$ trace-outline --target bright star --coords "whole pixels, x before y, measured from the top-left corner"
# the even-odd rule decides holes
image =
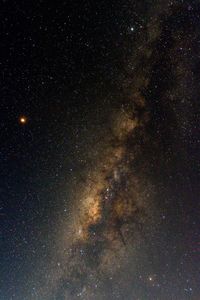
[[[149,277],[149,281],[152,281],[153,279],[150,275]]]
[[[22,124],[26,124],[27,122],[27,117],[26,116],[22,116],[19,118],[19,122]]]

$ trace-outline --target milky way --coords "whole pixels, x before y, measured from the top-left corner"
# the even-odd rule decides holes
[[[54,266],[50,272],[52,279],[47,287],[42,288],[44,296],[50,299],[171,299],[172,289],[167,296],[161,290],[148,295],[148,286],[159,289],[164,279],[161,279],[160,261],[170,257],[170,248],[165,252],[168,229],[172,218],[174,222],[172,226],[176,231],[183,217],[179,198],[172,207],[171,201],[178,189],[179,179],[175,185],[172,179],[176,170],[183,172],[187,167],[187,161],[180,168],[180,162],[187,154],[183,145],[191,126],[195,108],[191,103],[191,99],[196,93],[198,87],[196,66],[192,58],[199,47],[196,42],[200,37],[198,27],[200,23],[195,15],[198,5],[193,8],[187,4],[178,1],[171,6],[170,2],[159,3],[147,12],[146,17],[147,21],[137,36],[133,51],[125,60],[119,83],[120,89],[118,99],[120,99],[113,109],[113,113],[108,116],[106,124],[102,124],[102,128],[109,127],[101,141],[88,149],[88,153],[96,151],[97,155],[91,165],[78,181],[73,194],[74,199],[69,218],[62,227],[57,242],[58,254],[53,253],[52,257],[58,255],[58,268]],[[167,211],[170,216],[173,211],[167,225],[162,225],[166,217],[161,211]],[[171,283],[176,273],[173,268],[167,273],[171,275]],[[187,184],[187,179],[180,179],[182,185]],[[185,297],[181,293],[179,299],[190,299]],[[156,239],[159,234],[160,240]]]

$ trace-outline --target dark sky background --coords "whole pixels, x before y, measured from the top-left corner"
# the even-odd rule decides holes
[[[38,300],[91,299],[169,300],[200,299],[200,218],[199,185],[200,133],[199,121],[200,63],[200,1],[137,1],[131,0],[111,1],[3,1],[1,3],[0,13],[1,33],[0,76],[1,80],[0,109],[0,251],[0,299]],[[111,208],[101,204],[103,218],[96,224],[88,225],[89,238],[85,241],[74,241],[68,228],[71,219],[82,207],[81,192],[87,188],[91,172],[96,172],[94,176],[94,191],[102,177],[106,178],[99,194],[104,202],[105,190],[113,193],[110,197]],[[129,191],[135,183],[138,188],[138,194],[146,215],[150,215],[150,222],[140,214],[138,223],[142,223],[142,231],[132,226],[134,215],[127,222],[129,207],[119,216],[114,216],[114,195],[120,194],[122,206],[125,198],[132,199]],[[127,115],[137,119],[136,131],[125,129],[124,138],[119,137],[117,132]],[[108,162],[110,148],[116,152],[120,144],[125,151],[123,158],[113,164]],[[119,230],[126,240],[125,246],[118,236],[117,244],[110,240],[109,228]],[[115,259],[110,253],[119,251],[120,270],[114,269]],[[112,277],[102,262],[105,255],[111,263]],[[64,253],[70,249],[80,252],[82,262],[76,253],[70,258]],[[100,251],[99,242],[91,237],[91,232],[106,243]],[[105,162],[107,175],[102,175],[100,160]],[[26,116],[25,124],[20,123],[20,116]],[[67,236],[68,240],[64,246],[63,235]],[[97,265],[90,261],[91,257],[98,261]],[[78,218],[87,223],[81,213]],[[72,273],[69,260],[74,262]],[[83,271],[78,271],[83,263]]]

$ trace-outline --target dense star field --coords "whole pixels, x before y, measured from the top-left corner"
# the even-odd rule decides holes
[[[0,176],[0,300],[72,300],[76,299],[93,300],[200,300],[200,292],[200,110],[200,1],[135,0],[107,1],[8,1],[1,2],[0,14],[1,30],[1,89],[0,112],[1,121]]]

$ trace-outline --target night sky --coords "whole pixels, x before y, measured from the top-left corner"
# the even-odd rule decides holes
[[[196,0],[153,0],[47,1],[43,0],[31,1],[3,0],[0,7],[1,40],[0,63],[0,213],[0,300],[72,300],[76,299],[93,300],[200,300],[200,292],[200,97],[200,2]]]

